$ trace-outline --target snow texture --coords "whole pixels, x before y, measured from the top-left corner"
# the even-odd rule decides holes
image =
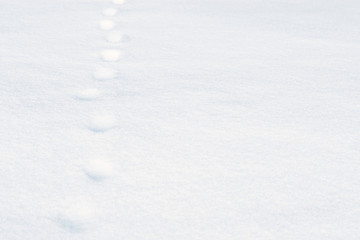
[[[109,130],[115,127],[116,125],[116,119],[113,115],[109,114],[99,114],[99,115],[92,117],[88,126],[89,129],[95,132],[104,132]]]
[[[122,55],[122,52],[120,50],[112,49],[105,49],[107,50],[102,50],[101,53],[101,58],[105,61],[111,62],[118,61]]]
[[[94,72],[93,75],[95,79],[100,80],[104,80],[111,79],[115,77],[116,77],[116,70],[112,69],[114,68],[106,67],[96,67]],[[111,56],[109,56],[105,54],[104,55],[110,59],[112,59]],[[111,53],[109,54],[111,55]]]
[[[113,0],[114,5],[115,4],[119,4],[120,5],[125,3],[125,0]]]
[[[0,0],[0,240],[237,240],[360,240],[360,235],[360,103],[360,1],[351,0],[128,0]]]
[[[77,92],[76,98],[80,100],[93,100],[97,99],[101,96],[101,92],[98,89],[94,88],[89,88],[87,89],[81,90]]]
[[[61,212],[59,212],[55,220],[61,228],[72,233],[77,233],[82,232],[87,230],[91,227],[92,223],[96,217],[95,208],[91,203],[83,201],[76,200],[71,202],[66,203],[62,208]]]
[[[113,166],[110,161],[109,161],[105,159],[96,159],[89,161],[85,167],[84,166],[84,171],[88,177],[96,181],[100,181],[112,175],[113,175]]]
[[[122,42],[126,40],[126,36],[120,32],[118,31],[112,31],[114,32],[110,32],[107,36],[107,39],[108,41],[113,43]]]
[[[99,21],[99,25],[101,29],[105,30],[109,30],[113,29],[116,25],[116,23],[112,20],[106,19],[102,19],[104,20]]]
[[[104,8],[102,12],[104,16],[106,16],[111,17],[116,15],[117,11],[117,9],[113,8]]]

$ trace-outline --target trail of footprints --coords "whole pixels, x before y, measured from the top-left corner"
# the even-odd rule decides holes
[[[115,21],[110,18],[114,17],[118,12],[118,8],[107,7],[102,10],[103,19],[99,21],[100,28],[105,31],[107,41],[110,46],[108,48],[100,50],[100,55],[102,62],[104,63],[94,69],[93,74],[94,81],[99,81],[110,80],[116,78],[118,73],[116,69],[111,68],[110,63],[118,61],[123,55],[122,51],[110,45],[113,43],[123,42],[126,39],[122,33],[115,29],[117,25]],[[96,209],[93,204],[90,204],[91,201],[78,200],[67,203],[63,206],[61,211],[56,218],[57,223],[64,229],[70,232],[79,232],[91,228],[91,223],[94,219],[96,214]],[[105,158],[96,158],[87,162],[83,167],[84,176],[88,177],[90,181],[96,182],[100,182],[113,175],[114,173],[114,168],[112,162]],[[89,131],[97,134],[104,133],[112,129],[116,128],[117,123],[116,118],[112,113],[99,113],[88,120],[87,127]],[[98,88],[87,88],[77,92],[75,99],[81,101],[94,101],[99,99],[104,95]],[[120,5],[125,3],[125,0],[112,0],[113,4]]]

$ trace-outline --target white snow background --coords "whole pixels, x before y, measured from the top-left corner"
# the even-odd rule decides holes
[[[0,0],[0,240],[225,240],[360,240],[360,1],[350,0],[130,0],[125,1],[83,0]]]

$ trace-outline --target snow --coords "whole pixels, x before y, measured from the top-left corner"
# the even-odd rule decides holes
[[[227,240],[231,239],[288,240],[358,240],[360,236],[360,175],[359,152],[360,132],[360,65],[360,25],[359,2],[354,0],[267,0],[178,0],[130,0],[126,1],[98,0],[0,0],[0,224],[0,239],[9,240],[103,240],[118,239]]]
[[[122,56],[122,52],[120,50],[112,49],[106,49],[101,51],[101,56],[104,61],[115,62],[113,61],[118,61],[121,56]]]
[[[114,43],[121,42],[126,40],[126,36],[125,35],[118,31],[112,31],[114,32],[110,32],[107,36],[107,40],[110,42]]]
[[[95,88],[87,88],[89,89],[85,89],[78,91],[77,95],[76,93],[76,98],[80,100],[94,100],[99,98],[100,96],[101,98],[101,91]]]
[[[73,201],[65,203],[61,212],[59,212],[56,221],[59,225],[63,229],[72,233],[79,233],[89,229],[92,224],[93,219],[97,217],[93,206],[89,202],[85,202],[85,204],[83,200],[73,200]]]
[[[104,20],[99,21],[99,25],[101,29],[105,30],[109,30],[113,29],[116,25],[116,23],[112,20],[106,19],[102,19]]]
[[[113,0],[114,5],[115,4],[119,4],[120,5],[125,3],[125,0]]]
[[[112,69],[114,68],[104,67],[99,67],[101,66],[97,67],[96,67],[93,75],[95,79],[100,80],[112,79],[112,78],[116,77],[116,70]],[[110,54],[107,55],[108,52],[105,52],[103,55],[109,59],[114,59],[114,58],[115,57],[119,57],[117,55],[113,56],[111,55],[114,55],[110,50]]]
[[[104,132],[109,130],[115,127],[116,125],[116,117],[115,117],[111,114],[107,113],[103,113],[96,116],[92,117],[88,126],[89,129],[95,132]]]
[[[116,15],[117,11],[117,9],[113,8],[104,8],[102,12],[104,16],[106,16],[111,17]]]
[[[114,168],[112,163],[106,159],[94,159],[90,161],[89,161],[85,167],[84,166],[84,171],[88,177],[96,181],[100,181],[114,174]]]

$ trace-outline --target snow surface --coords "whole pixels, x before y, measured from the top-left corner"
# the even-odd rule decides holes
[[[92,159],[94,160],[90,160],[86,165],[85,164],[84,171],[88,177],[96,181],[100,181],[114,174],[114,169],[112,163],[108,161],[105,159]]]
[[[127,37],[123,34],[122,33],[117,31],[113,31],[108,34],[106,39],[110,42],[115,43],[119,42],[126,41]]]
[[[115,62],[113,61],[118,61],[121,56],[122,56],[122,52],[120,50],[112,49],[106,49],[101,51],[101,57],[104,61]]]
[[[117,12],[117,9],[113,8],[104,8],[102,12],[104,16],[110,16],[108,17],[115,16]]]
[[[0,240],[111,240],[115,239],[138,240],[256,240],[356,240],[360,239],[360,44],[360,2],[353,0],[131,0],[0,0],[0,225]]]
[[[90,88],[86,89],[78,91],[74,98],[76,98],[80,100],[94,100],[99,98],[100,96],[101,98],[101,91],[95,88]]]
[[[99,21],[99,25],[101,29],[105,30],[109,30],[113,29],[116,25],[116,23],[112,20],[106,19],[102,19],[104,20]]]
[[[107,67],[103,67],[99,66],[101,67],[96,67],[93,74],[93,77],[98,80],[105,80],[115,78],[117,73],[115,69]],[[105,54],[102,54],[106,57],[107,56],[105,51]],[[110,53],[110,57],[108,56],[110,59],[111,55],[111,51]],[[118,57],[120,56],[116,56],[114,57]]]

